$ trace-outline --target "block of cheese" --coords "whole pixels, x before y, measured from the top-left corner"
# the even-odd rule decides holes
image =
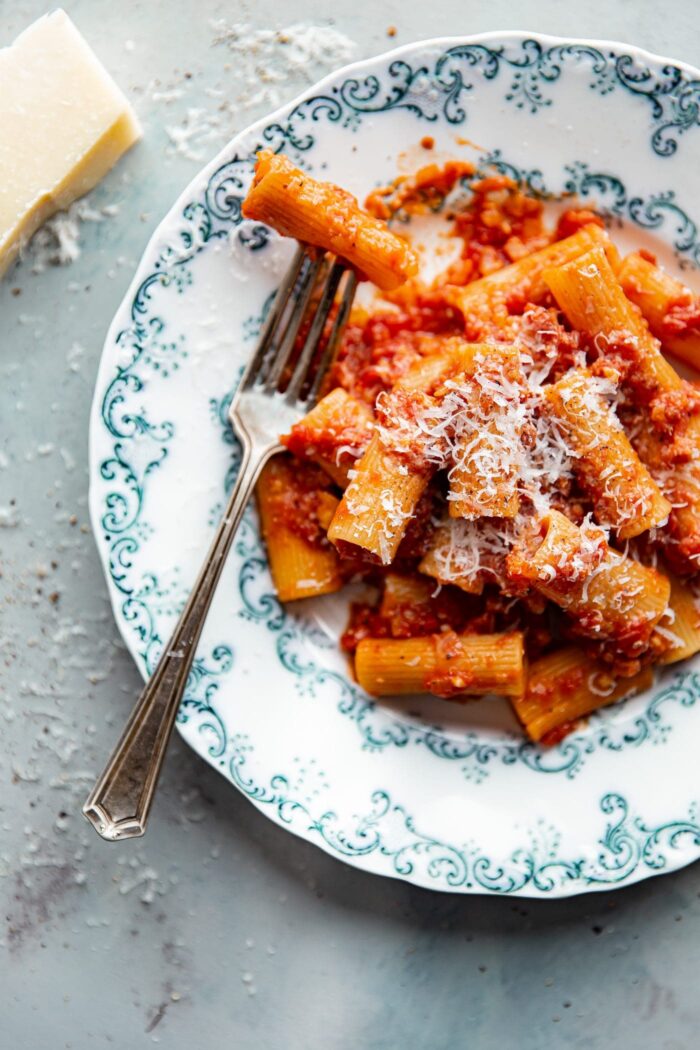
[[[140,125],[128,102],[64,11],[58,10],[32,24],[10,47],[0,50],[0,278],[10,265],[21,247],[50,216],[93,188],[114,164],[141,137]]]

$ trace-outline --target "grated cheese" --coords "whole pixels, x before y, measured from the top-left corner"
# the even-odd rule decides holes
[[[613,692],[616,685],[616,681],[614,677],[595,671],[588,676],[587,683],[588,689],[595,695],[602,697],[609,697]],[[603,685],[599,684],[601,678],[605,684]]]
[[[293,24],[280,30],[268,29],[256,29],[249,23],[228,23],[222,18],[210,23],[214,33],[213,44],[224,46],[238,58],[236,73],[251,90],[252,104],[263,103],[277,105],[282,100],[274,85],[284,83],[291,74],[299,74],[309,81],[315,79],[314,67],[332,67],[350,59],[357,48],[352,40],[331,26]]]
[[[320,74],[350,60],[357,47],[352,40],[331,26],[296,23],[278,30],[254,28],[251,24],[242,22],[228,23],[224,18],[210,22],[213,31],[212,46],[226,48],[236,59],[226,66],[226,80],[205,89],[205,94],[217,102],[216,108],[212,110],[189,104],[177,121],[168,123],[165,128],[169,143],[166,153],[201,163],[217,144],[223,144],[240,125],[240,111],[274,109],[303,86],[316,80]],[[151,84],[151,99],[169,105],[184,99],[192,85],[192,80],[181,80],[164,88],[159,84]]]
[[[50,266],[62,266],[69,265],[77,260],[81,254],[80,238],[82,225],[87,222],[100,223],[118,213],[118,204],[106,205],[98,210],[91,205],[89,198],[85,197],[74,202],[66,211],[57,213],[38,230],[23,255],[30,263],[32,272],[36,274],[43,272]]]
[[[448,518],[438,523],[438,541],[431,551],[436,565],[436,575],[442,583],[462,581],[474,586],[487,577],[487,582],[498,582],[501,586],[506,587],[505,561],[518,526],[508,522],[498,522],[486,519],[475,521],[459,518]]]
[[[535,371],[535,382],[524,372],[519,382],[493,370],[486,356],[476,359],[477,371],[473,376],[445,382],[441,398],[398,388],[379,395],[376,406],[378,420],[375,427],[385,448],[406,456],[421,466],[430,465],[435,469],[447,469],[450,481],[459,472],[467,469],[477,475],[483,501],[489,501],[504,478],[513,478],[520,495],[541,514],[549,507],[551,492],[556,484],[573,477],[572,464],[576,456],[562,431],[544,411],[540,371]],[[447,499],[458,499],[459,495],[450,492]]]

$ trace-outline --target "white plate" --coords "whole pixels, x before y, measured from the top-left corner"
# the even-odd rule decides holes
[[[700,262],[698,176],[700,131],[697,115],[700,73],[625,46],[503,33],[419,43],[343,69],[233,140],[184,192],[152,238],[108,335],[97,381],[90,431],[92,519],[119,628],[144,676],[152,671],[203,556],[237,462],[237,446],[226,424],[226,406],[289,253],[289,245],[239,215],[257,147],[280,149],[310,172],[336,181],[359,195],[427,157],[417,144],[428,133],[439,151],[498,166],[535,192],[569,193],[610,213],[622,241],[653,247],[669,266],[696,267]],[[334,596],[284,610],[274,598],[253,512],[249,509],[211,611],[178,723],[185,740],[276,822],[356,867],[442,890],[552,897],[619,886],[686,864],[700,855],[700,795],[696,742],[700,740],[700,676],[687,665],[667,672],[651,693],[605,711],[551,750],[525,743],[504,703],[493,700],[457,709],[439,701],[373,703],[352,681],[335,642],[348,614],[346,597]]]

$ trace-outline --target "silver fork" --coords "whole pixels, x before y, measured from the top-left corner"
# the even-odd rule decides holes
[[[196,582],[155,671],[137,701],[119,741],[83,807],[83,814],[105,840],[115,841],[143,835],[168,744],[185,689],[198,642],[231,544],[255,483],[266,461],[281,448],[279,436],[315,404],[326,372],[334,355],[356,291],[356,276],[341,261],[329,256],[313,255],[301,244],[277,293],[254,354],[243,375],[229,411],[230,422],[242,445],[241,465],[233,491]],[[323,333],[344,274],[345,279],[338,309],[320,359],[316,359]],[[308,333],[295,361],[292,356],[302,327],[310,321]],[[312,309],[315,290],[318,297],[315,313]]]

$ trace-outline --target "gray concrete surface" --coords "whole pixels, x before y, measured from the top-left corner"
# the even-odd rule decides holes
[[[650,1],[452,0],[406,5],[393,0],[261,0],[251,3],[180,0],[65,0],[65,6],[135,103],[146,125],[146,140],[91,198],[95,208],[117,203],[117,215],[81,226],[82,256],[71,265],[34,273],[32,254],[0,287],[0,894],[6,923],[0,946],[0,1050],[94,1050],[105,1045],[130,1050],[158,1043],[174,1050],[370,1050],[474,1048],[691,1050],[699,1045],[700,868],[696,867],[614,894],[547,903],[439,896],[353,871],[273,826],[179,742],[172,748],[148,837],[144,842],[107,847],[83,822],[78,807],[138,692],[139,681],[114,627],[87,517],[87,423],[94,376],[107,327],[151,231],[200,163],[173,151],[165,127],[182,127],[189,106],[217,112],[216,88],[237,100],[194,152],[214,153],[218,139],[269,109],[244,97],[238,59],[214,43],[213,18],[279,28],[298,22],[336,25],[365,57],[386,49],[391,24],[396,44],[431,35],[513,28],[627,40],[700,66],[700,17],[692,0],[664,8]],[[0,0],[0,45],[46,9],[39,0]],[[304,81],[297,73],[278,86],[283,98],[298,92]]]

